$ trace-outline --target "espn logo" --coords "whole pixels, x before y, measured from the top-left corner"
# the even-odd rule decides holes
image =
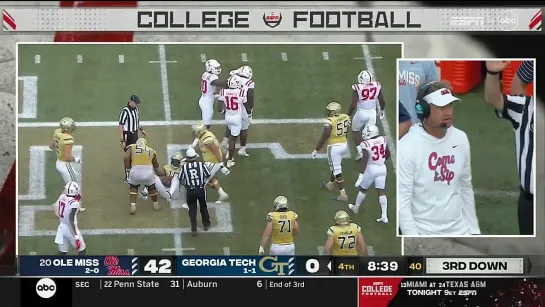
[[[36,292],[40,297],[45,299],[50,298],[56,293],[56,284],[52,279],[46,278],[42,278],[37,282],[36,287]]]
[[[483,26],[486,24],[485,17],[474,16],[468,17],[470,16],[454,16],[456,17],[451,17],[450,24],[450,25],[455,26]]]

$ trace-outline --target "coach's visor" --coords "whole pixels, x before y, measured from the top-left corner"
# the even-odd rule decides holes
[[[435,105],[439,107],[443,107],[455,101],[461,101],[457,97],[453,96],[451,91],[450,90],[446,88],[442,88],[442,89],[437,90],[425,96],[424,95],[424,100],[430,104],[431,104]]]

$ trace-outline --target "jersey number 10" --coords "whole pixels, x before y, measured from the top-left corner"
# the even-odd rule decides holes
[[[238,97],[234,96],[225,96],[225,105],[226,109],[231,111],[235,111],[239,110],[239,108]]]

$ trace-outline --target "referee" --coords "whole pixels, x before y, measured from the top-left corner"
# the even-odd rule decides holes
[[[518,171],[520,186],[520,194],[518,202],[518,219],[520,235],[534,235],[534,204],[533,200],[534,188],[535,157],[534,154],[534,108],[535,104],[533,96],[517,95],[503,95],[500,88],[499,77],[500,72],[510,63],[506,61],[487,61],[486,65],[487,71],[487,76],[485,82],[485,100],[495,107],[496,115],[507,120],[512,124],[515,136],[515,140]],[[523,72],[519,70],[517,74],[520,79],[524,78]],[[529,84],[532,81],[528,79],[524,81]],[[528,68],[529,62],[523,67]],[[533,76],[533,65],[531,65],[532,73]]]
[[[128,102],[126,106],[122,108],[119,118],[119,129],[120,139],[121,145],[124,150],[131,144],[135,144],[139,136],[138,132],[140,131],[146,137],[146,131],[140,126],[139,121],[139,113],[138,106],[141,102],[138,95],[131,95]]]
[[[213,178],[217,171],[221,169],[223,174],[228,175],[229,171],[222,163],[214,164],[215,163],[197,161],[197,154],[193,148],[189,148],[186,152],[186,163],[182,165],[180,172],[178,177],[174,177],[171,183],[171,187],[168,192],[169,196],[174,194],[181,184],[186,187],[186,201],[189,209],[188,213],[190,218],[191,230],[193,236],[197,235],[197,201],[199,204],[204,232],[208,230],[211,224],[207,203],[206,185],[208,184],[209,179]]]

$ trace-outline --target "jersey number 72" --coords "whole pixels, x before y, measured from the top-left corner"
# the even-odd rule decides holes
[[[356,238],[355,236],[351,235],[347,236],[339,236],[338,239],[340,240],[340,244],[339,245],[341,250],[348,249],[353,249],[355,248]]]

